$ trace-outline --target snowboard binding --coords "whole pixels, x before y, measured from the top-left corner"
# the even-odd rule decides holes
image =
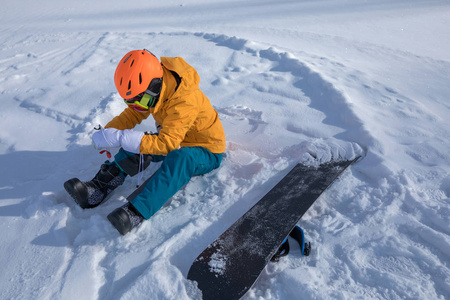
[[[311,243],[305,241],[304,233],[303,229],[296,225],[292,230],[289,235],[291,237],[296,240],[299,244],[300,246],[301,254],[305,256],[309,256],[311,249]],[[279,258],[286,256],[289,252],[290,250],[289,241],[287,237],[286,238],[276,253],[271,259],[272,262],[277,262],[281,259]]]

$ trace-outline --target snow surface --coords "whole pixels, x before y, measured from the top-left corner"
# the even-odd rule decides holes
[[[344,174],[314,205],[300,222],[313,246],[310,257],[301,257],[294,247],[288,257],[268,265],[245,299],[450,299],[450,83],[450,4],[443,0],[247,0],[88,1],[20,0],[2,2],[0,16],[0,167],[0,223],[0,299],[201,299],[201,292],[186,277],[189,267],[198,254],[269,190],[297,162],[318,163],[363,152],[365,157]],[[195,178],[154,216],[127,236],[120,236],[105,218],[108,213],[122,204],[135,187],[138,178],[128,179],[105,204],[91,210],[80,210],[63,190],[63,182],[72,177],[90,180],[105,159],[90,146],[94,125],[105,123],[125,108],[113,85],[113,74],[117,63],[129,49],[148,48],[159,56],[181,56],[199,71],[202,88],[221,116],[227,135],[227,156],[221,168],[205,176]],[[142,130],[154,130],[153,121],[138,126]],[[159,165],[153,165],[144,174],[148,177]]]

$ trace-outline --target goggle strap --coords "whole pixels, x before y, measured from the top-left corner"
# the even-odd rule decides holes
[[[145,107],[149,107],[148,102],[149,104],[150,100],[153,100],[153,98],[152,96],[146,93],[145,93],[141,100],[140,99],[140,104]],[[153,102],[155,101],[151,101]]]
[[[159,94],[152,91],[149,89],[148,88],[145,92],[145,94],[148,94],[155,97],[156,96]]]

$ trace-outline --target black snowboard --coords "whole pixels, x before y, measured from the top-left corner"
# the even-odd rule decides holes
[[[193,263],[188,273],[187,279],[196,281],[203,295],[203,300],[227,300],[240,299],[253,285],[265,267],[302,216],[335,179],[349,166],[360,157],[353,160],[331,162],[323,164],[316,168],[298,164],[270,191],[246,213],[201,253]]]

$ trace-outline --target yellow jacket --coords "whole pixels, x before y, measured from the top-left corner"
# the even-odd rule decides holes
[[[209,100],[199,88],[200,79],[195,69],[188,64],[180,57],[160,57],[163,68],[163,83],[159,100],[155,107],[146,112],[140,112],[128,107],[118,116],[112,119],[105,127],[115,128],[121,130],[134,128],[151,114],[157,123],[162,127],[158,135],[144,135],[141,141],[140,150],[141,154],[167,155],[171,151],[180,147],[188,147],[201,146],[214,153],[221,153],[225,151],[225,134],[217,112],[212,106]],[[182,79],[177,89],[177,82],[172,72],[176,73]]]

